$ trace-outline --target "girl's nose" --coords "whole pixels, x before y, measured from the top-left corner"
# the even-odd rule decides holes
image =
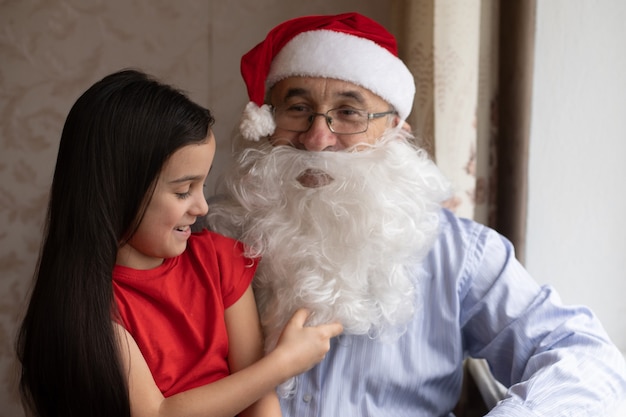
[[[204,193],[198,193],[201,194],[197,196],[193,206],[190,209],[190,214],[191,214],[197,217],[201,217],[207,214],[208,212],[208,204],[205,197],[204,198]]]

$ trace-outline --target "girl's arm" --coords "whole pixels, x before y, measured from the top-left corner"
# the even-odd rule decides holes
[[[263,401],[258,405],[265,405],[268,393],[272,392],[276,386],[293,376],[306,371],[322,359],[329,348],[329,339],[341,333],[342,329],[340,324],[335,323],[311,327],[303,327],[308,314],[305,310],[298,310],[287,324],[275,349],[266,356],[246,367],[218,381],[165,398],[158,388],[144,358],[132,336],[120,324],[115,324],[118,336],[121,359],[127,376],[131,410],[131,415],[135,417],[170,416],[183,417],[206,416],[205,415],[231,417],[239,413],[263,397]],[[235,353],[234,361],[249,361],[251,353]],[[230,308],[245,308],[247,295]],[[241,306],[237,305],[240,301],[245,303]],[[242,322],[241,326],[249,326]]]
[[[225,319],[229,342],[229,363],[231,374],[241,370],[262,358],[264,351],[263,335],[258,314],[257,307],[252,288],[248,286],[247,290],[239,300],[225,311]],[[278,399],[275,390],[271,390],[252,405],[240,413],[238,417],[278,417],[282,416]],[[240,387],[242,393],[246,387]]]

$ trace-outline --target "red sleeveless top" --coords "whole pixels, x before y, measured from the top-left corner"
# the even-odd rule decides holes
[[[250,284],[258,262],[244,257],[242,243],[206,230],[190,236],[185,252],[178,257],[167,259],[159,267],[149,270],[136,270],[121,266],[115,266],[113,273],[114,294],[121,318],[121,323],[136,341],[147,363],[158,386],[165,397],[221,379],[229,374],[227,358],[229,346],[223,312],[241,297]]]

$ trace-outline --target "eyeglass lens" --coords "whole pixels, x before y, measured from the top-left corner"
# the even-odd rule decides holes
[[[309,110],[303,110],[299,108],[292,108],[280,109],[275,109],[275,121],[277,126],[282,129],[297,132],[304,132],[309,130],[315,118],[319,116],[324,117],[329,128],[333,132],[339,134],[352,134],[365,132],[367,130],[369,119],[368,113],[364,111],[351,109],[332,109],[325,113],[316,113]]]

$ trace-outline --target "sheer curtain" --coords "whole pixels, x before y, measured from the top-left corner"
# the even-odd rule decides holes
[[[408,120],[416,133],[423,139],[436,162],[453,183],[455,194],[445,205],[458,214],[492,226],[513,241],[517,250],[518,258],[523,261],[525,240],[527,151],[529,127],[535,0],[516,2],[496,0],[393,0],[393,29],[397,35],[400,54],[415,76],[417,92],[413,111]]]

